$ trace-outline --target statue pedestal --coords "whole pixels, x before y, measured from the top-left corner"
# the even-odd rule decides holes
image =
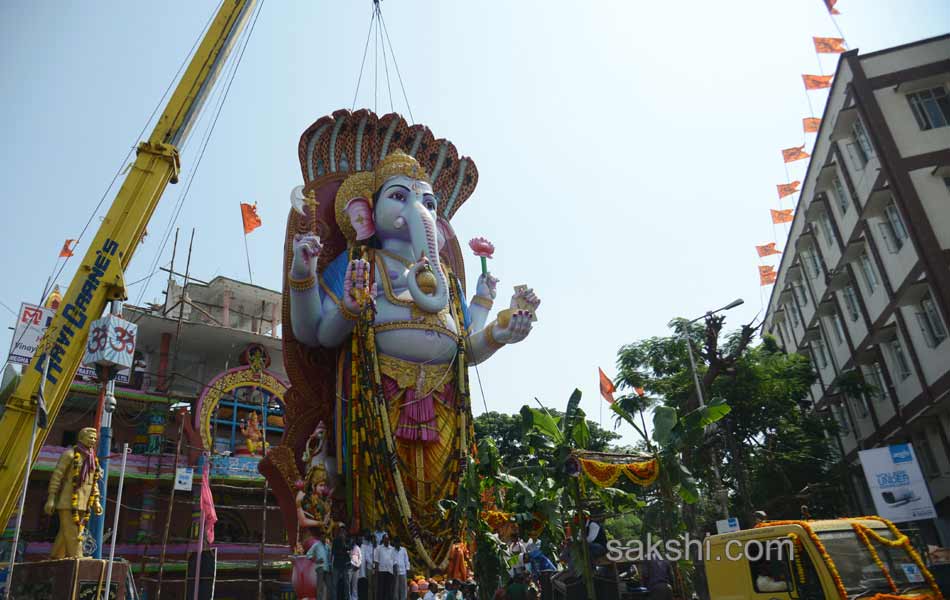
[[[104,588],[108,561],[85,558],[83,559],[68,559],[21,563],[15,565],[11,587],[11,597],[19,599],[70,600],[105,598],[109,600],[126,600],[126,581],[128,577],[128,563],[118,560],[113,564],[112,577],[109,594],[96,592]]]

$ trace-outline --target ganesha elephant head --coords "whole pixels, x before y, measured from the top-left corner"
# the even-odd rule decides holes
[[[407,287],[415,305],[424,312],[436,313],[447,307],[449,299],[448,283],[441,267],[439,253],[445,241],[445,232],[451,231],[448,223],[437,215],[437,200],[428,176],[414,158],[396,150],[382,161],[374,172],[363,172],[352,175],[341,185],[336,197],[337,219],[346,237],[355,242],[364,242],[375,236],[383,247],[403,256],[410,264],[407,282]]]

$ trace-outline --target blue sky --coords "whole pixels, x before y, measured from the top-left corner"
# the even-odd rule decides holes
[[[664,333],[671,317],[696,316],[742,296],[747,304],[731,312],[727,325],[735,328],[758,315],[770,288],[759,289],[753,245],[785,239],[785,229],[773,230],[767,209],[779,207],[774,185],[787,180],[779,149],[803,143],[800,119],[811,114],[799,74],[834,72],[836,56],[815,57],[810,36],[838,36],[821,1],[763,2],[738,1],[624,2],[383,0],[382,7],[414,117],[476,160],[481,177],[477,191],[452,222],[460,237],[488,236],[498,248],[492,266],[504,297],[520,282],[533,286],[543,300],[536,329],[524,343],[505,349],[479,370],[488,409],[514,412],[534,397],[561,409],[573,388],[581,387],[588,416],[599,418],[598,365],[613,376],[616,351],[622,344]],[[5,222],[0,248],[8,266],[0,287],[0,301],[15,310],[21,301],[37,302],[63,240],[78,234],[217,2],[202,1],[57,3],[8,0],[0,4],[0,126],[5,138],[0,154]],[[257,202],[264,225],[248,237],[255,283],[278,289],[281,282],[281,245],[290,189],[302,182],[296,152],[299,134],[318,117],[352,105],[371,9],[370,0],[332,2],[267,0],[178,220],[184,238],[196,227],[192,272],[199,278],[247,277],[238,202]],[[868,52],[950,31],[950,4],[942,0],[840,0],[838,22],[850,46]],[[169,187],[126,277],[131,283],[148,275],[154,261],[167,266],[171,246],[157,254],[183,185]],[[374,100],[372,47],[357,104],[390,112],[382,66]],[[181,154],[186,175],[193,169],[207,113]],[[164,278],[157,275],[143,292],[143,282],[131,289],[131,300],[159,300]],[[821,115],[825,92],[810,92],[816,117]],[[405,114],[405,104],[393,77],[394,109]],[[73,258],[58,281],[65,287],[77,264]],[[800,178],[807,163],[790,164],[791,179]],[[10,330],[0,331],[0,348],[9,346]],[[478,259],[469,256],[468,273],[478,273]],[[472,402],[478,413],[484,405],[477,393]],[[15,316],[0,308],[11,325]]]

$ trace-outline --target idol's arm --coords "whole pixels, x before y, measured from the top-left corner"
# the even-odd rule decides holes
[[[496,296],[496,287],[499,280],[488,274],[483,273],[479,278],[476,288],[476,292],[473,296],[469,305],[469,310],[471,318],[471,330],[476,332],[482,330],[485,326],[489,314]]]
[[[293,242],[293,258],[291,268],[287,275],[290,293],[291,322],[293,335],[302,343],[309,346],[319,346],[318,331],[323,313],[316,272],[317,261],[322,245],[319,237],[312,234],[297,234]]]
[[[522,310],[513,313],[506,327],[502,327],[497,321],[493,321],[482,329],[471,335],[468,339],[467,348],[470,364],[480,364],[489,358],[505,345],[519,342],[526,338],[532,329],[531,312]]]

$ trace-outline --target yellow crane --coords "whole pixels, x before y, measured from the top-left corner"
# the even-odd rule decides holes
[[[180,167],[179,149],[186,138],[228,57],[254,10],[257,0],[223,0],[207,31],[148,139],[138,145],[136,157],[71,282],[56,313],[23,377],[7,401],[5,410],[0,418],[0,523],[7,523],[16,504],[22,485],[26,485],[28,452],[32,452],[30,463],[35,463],[49,429],[41,429],[31,445],[41,383],[45,373],[43,392],[50,423],[57,417],[84,354],[90,324],[101,315],[109,301],[126,299],[126,286],[123,274],[168,183],[177,183]],[[43,360],[47,354],[49,358],[47,366]]]

